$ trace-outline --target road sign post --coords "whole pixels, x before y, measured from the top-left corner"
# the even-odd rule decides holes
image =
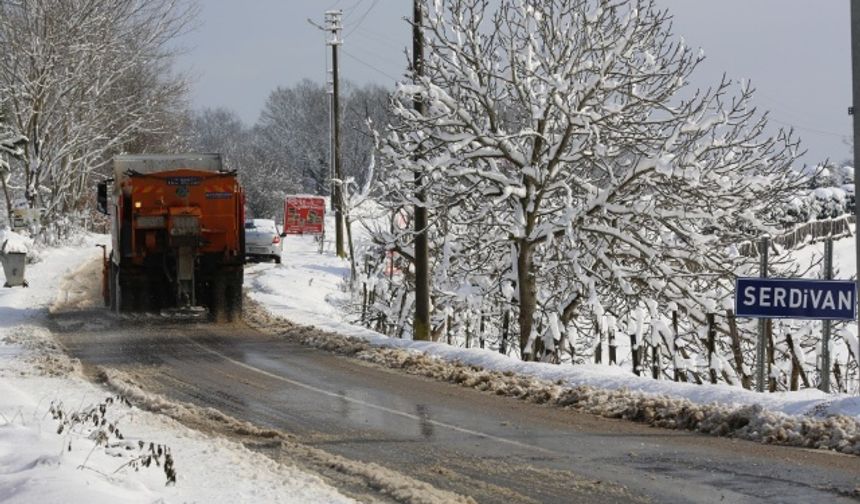
[[[823,327],[821,357],[821,370],[820,389],[826,393],[830,393],[830,350],[831,328],[831,320],[826,318],[823,322]],[[831,280],[833,275],[833,239],[828,237],[825,242],[824,253],[824,274],[826,280]]]
[[[821,356],[821,365],[822,371],[820,385],[821,391],[830,392],[830,355],[829,351],[831,324],[832,320],[855,320],[857,316],[857,283],[849,280],[832,280],[832,240],[825,241],[825,280],[772,278],[736,278],[735,313],[737,317],[759,318],[759,336],[756,359],[756,385],[758,391],[764,392],[765,376],[764,357],[766,320],[772,318],[811,319],[824,321]],[[766,260],[764,253],[762,265]]]
[[[759,392],[763,392],[765,384],[765,357],[767,321],[763,318],[758,321],[758,338],[756,350],[756,387]],[[760,266],[760,273],[762,279],[768,277],[768,263],[769,241],[768,237],[763,237],[760,242],[759,246]],[[736,315],[738,314],[736,308]]]

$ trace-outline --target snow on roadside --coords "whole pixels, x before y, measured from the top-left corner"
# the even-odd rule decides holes
[[[290,236],[286,239],[282,266],[259,264],[249,269],[246,280],[252,298],[262,304],[268,312],[296,324],[308,326],[367,342],[369,346],[403,350],[394,356],[369,355],[366,345],[307,334],[306,342],[324,348],[347,353],[393,366],[458,382],[479,381],[477,388],[528,398],[536,392],[517,392],[523,383],[510,385],[504,377],[536,379],[541,382],[539,395],[548,395],[541,402],[551,401],[563,405],[572,405],[598,414],[630,418],[660,426],[689,429],[779,443],[837,449],[846,453],[860,454],[860,398],[843,395],[829,395],[817,390],[762,394],[727,385],[698,385],[657,380],[633,375],[629,370],[618,367],[595,365],[562,366],[543,363],[525,362],[487,350],[459,348],[440,343],[394,339],[348,322],[343,307],[348,295],[340,289],[348,274],[348,264],[330,253],[319,255],[311,238]],[[416,364],[422,354],[444,363],[459,363],[460,370],[444,369],[425,373],[426,363]],[[464,367],[487,375],[477,378],[456,378]],[[572,393],[579,399],[570,401]]]
[[[31,288],[0,289],[0,501],[14,503],[48,502],[93,503],[205,502],[216,503],[249,502],[319,503],[353,502],[322,481],[318,476],[275,462],[236,443],[206,436],[167,417],[140,410],[118,400],[110,391],[86,381],[80,373],[80,363],[68,358],[43,325],[48,306],[53,302],[60,278],[75,272],[80,265],[102,255],[96,244],[107,241],[104,236],[88,236],[79,243],[62,248],[40,251],[41,262],[28,266],[27,275]],[[99,405],[109,397],[113,400],[100,417],[121,431],[124,439],[109,434],[107,441],[112,448],[98,447],[90,437],[105,429],[89,423],[78,423],[58,434],[60,422],[48,411],[53,402],[56,411],[63,411],[65,420]],[[147,452],[149,443],[169,449],[175,464],[177,484],[168,486],[163,464],[135,470],[127,463]]]

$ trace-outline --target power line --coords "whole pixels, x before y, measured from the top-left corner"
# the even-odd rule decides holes
[[[397,81],[401,78],[391,76],[391,75],[384,71],[371,64],[352,54],[347,51],[341,46],[341,53],[361,64],[392,80]]]
[[[840,133],[801,126],[782,121],[776,119],[771,116],[769,119],[776,123],[786,126],[791,127],[798,130],[811,132],[823,135],[832,136],[842,138],[846,138],[851,135],[848,133]]]
[[[373,0],[370,6],[359,19],[356,24],[351,30],[344,35],[344,39],[350,35],[360,26],[367,16],[374,8],[377,4],[379,0]]]
[[[374,62],[374,64],[380,65],[384,64],[388,67],[405,68],[409,68],[408,55],[403,54],[403,58],[396,58],[388,56],[383,56],[369,48],[358,45],[352,45],[353,54],[359,57],[365,58],[366,60]]]
[[[345,20],[349,18],[354,11],[363,4],[365,0],[359,0],[351,6],[344,9],[344,14],[345,14],[344,18]]]
[[[392,37],[388,37],[362,27],[363,28],[352,30],[351,32],[377,44],[389,47],[393,44],[402,44],[403,40],[398,40]]]

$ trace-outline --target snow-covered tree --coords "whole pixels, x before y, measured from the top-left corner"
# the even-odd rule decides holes
[[[433,220],[430,231],[435,253],[434,300],[438,333],[447,313],[471,313],[466,327],[484,326],[487,314],[505,320],[494,325],[518,333],[518,348],[524,358],[550,358],[572,334],[611,335],[650,325],[653,338],[668,330],[667,313],[680,310],[686,318],[703,325],[706,313],[717,311],[731,294],[734,275],[752,271],[757,259],[737,255],[735,244],[773,228],[766,210],[802,185],[803,175],[790,169],[798,146],[787,133],[764,136],[765,118],[751,105],[752,87],[724,80],[705,90],[689,88],[688,80],[704,56],[671,34],[671,16],[648,0],[450,0],[433,2],[424,17],[427,56],[421,81],[399,86],[391,105],[397,121],[391,134],[379,134],[384,202],[393,213],[413,205],[415,172],[422,174]],[[375,241],[408,262],[412,236],[405,227],[374,230]],[[409,293],[407,266],[400,285],[392,279],[387,292],[401,288],[400,301]],[[425,103],[423,115],[413,108],[415,98]]]
[[[0,116],[0,183],[6,203],[5,209],[7,218],[11,218],[12,206],[9,187],[9,183],[11,176],[11,169],[7,159],[20,159],[23,155],[27,138],[22,135],[13,134],[2,121],[2,116]]]
[[[240,171],[249,196],[249,205],[253,211],[271,212],[282,206],[284,195],[292,193],[329,194],[331,185],[330,164],[331,154],[329,97],[324,86],[308,80],[304,80],[291,87],[279,87],[270,94],[256,124],[249,133],[245,150],[248,158]],[[378,124],[387,124],[387,105],[389,92],[377,86],[358,87],[346,82],[341,85],[341,161],[344,180],[351,180],[360,187],[366,181],[374,144],[368,121]]]
[[[281,183],[289,181],[295,192],[306,192],[325,195],[328,191],[330,143],[329,139],[330,123],[328,108],[328,96],[324,87],[308,80],[304,80],[293,87],[279,87],[272,92],[266,102],[257,123],[257,134],[259,144],[266,152]]]
[[[224,108],[206,109],[192,113],[190,124],[190,137],[187,141],[193,151],[221,153],[226,169],[240,170],[241,160],[248,140],[249,132],[238,115],[234,112]]]
[[[293,87],[279,87],[271,93],[261,113],[257,126],[260,144],[267,150],[272,161],[279,164],[282,175],[300,183],[303,191],[316,194],[328,194],[330,187],[330,119],[329,96],[324,86],[304,79]],[[386,110],[389,92],[377,86],[358,87],[345,81],[341,87],[341,149],[342,173],[345,178],[351,177],[363,183],[373,148],[373,139],[367,124],[368,119],[381,125],[387,123]]]
[[[142,145],[151,144],[153,138],[165,134],[165,112],[180,107],[186,79],[170,75],[170,67],[174,51],[168,44],[187,27],[196,9],[182,0],[0,0],[0,90],[7,118],[12,127],[29,138],[20,162],[12,162],[11,197],[24,200],[29,206],[43,208],[43,218],[49,222],[59,215],[69,215],[82,208],[91,192],[91,174],[106,164],[113,153],[125,150],[137,141]],[[149,141],[141,142],[142,135],[149,135]]]

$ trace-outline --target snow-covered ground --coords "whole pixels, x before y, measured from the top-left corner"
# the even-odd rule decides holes
[[[19,503],[107,503],[196,502],[219,503],[251,502],[314,503],[352,502],[316,476],[273,461],[236,443],[206,436],[183,426],[167,417],[143,411],[114,400],[105,407],[105,428],[96,429],[92,422],[67,424],[59,434],[60,421],[50,412],[52,403],[68,422],[74,413],[83,414],[114,396],[112,392],[86,381],[80,373],[79,365],[63,354],[43,325],[45,314],[56,297],[60,280],[86,262],[102,254],[95,243],[106,242],[106,237],[88,237],[72,246],[39,252],[39,262],[26,266],[30,288],[0,289],[0,502]],[[150,443],[170,450],[177,482],[168,486],[162,455],[157,466],[153,463],[135,470],[132,462],[148,455]],[[95,445],[98,431],[108,434],[108,447]],[[122,440],[109,432],[111,424],[122,433]]]

